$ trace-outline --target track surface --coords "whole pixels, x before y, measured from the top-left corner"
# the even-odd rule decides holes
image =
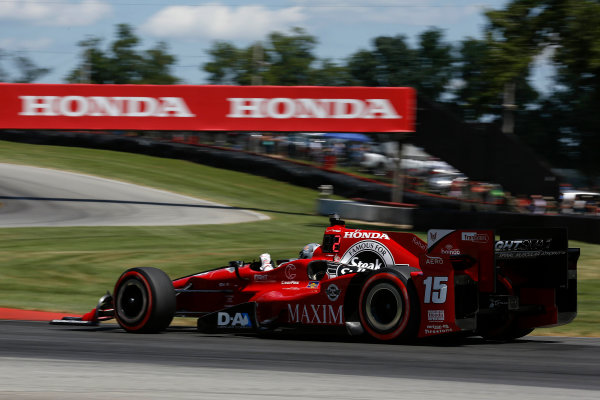
[[[263,399],[267,398],[416,399],[505,399],[511,396],[520,399],[600,399],[600,339],[531,337],[512,343],[490,343],[474,338],[455,343],[426,342],[409,345],[390,345],[331,338],[324,340],[304,340],[289,336],[266,338],[230,335],[209,336],[198,333],[193,328],[177,327],[158,335],[129,334],[110,324],[94,328],[53,326],[40,322],[0,321],[0,398],[52,399],[91,398],[140,398]]]
[[[35,167],[0,163],[0,227],[76,226],[137,226],[214,224],[248,222],[267,218],[266,216],[252,211],[242,210],[173,193],[93,176]]]

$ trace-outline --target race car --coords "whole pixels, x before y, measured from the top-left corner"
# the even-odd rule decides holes
[[[113,318],[128,332],[149,333],[165,330],[175,317],[196,317],[198,330],[209,333],[239,332],[256,333],[290,329],[337,332],[352,335],[366,335],[378,341],[394,341],[450,334],[478,335],[495,340],[511,340],[527,335],[535,328],[565,324],[573,320],[577,311],[577,264],[579,248],[568,248],[567,230],[556,228],[530,229],[509,229],[499,232],[499,241],[493,230],[464,230],[434,229],[427,232],[427,243],[411,233],[348,228],[338,216],[331,216],[321,244],[306,245],[298,258],[278,261],[265,268],[265,260],[253,262],[232,261],[226,266],[171,280],[163,271],[155,268],[133,268],[124,272],[117,281],[112,294],[107,293],[93,310],[81,317],[68,317],[51,323],[92,325]]]

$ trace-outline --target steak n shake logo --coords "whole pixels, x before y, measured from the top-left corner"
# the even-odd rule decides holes
[[[388,99],[368,99],[364,100],[345,98],[330,99],[296,98],[279,97],[277,98],[227,98],[230,104],[230,111],[226,118],[272,118],[276,119],[309,118],[323,119],[327,118],[338,119],[398,119],[402,118]]]
[[[381,243],[373,240],[364,240],[356,243],[346,250],[346,251],[339,261],[342,265],[328,269],[328,273],[329,277],[334,277],[344,275],[350,273],[359,273],[372,270],[377,270],[385,267],[389,265],[395,265],[394,259],[389,249]]]

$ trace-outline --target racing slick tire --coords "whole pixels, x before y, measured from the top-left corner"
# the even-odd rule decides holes
[[[358,310],[360,321],[366,333],[375,340],[386,341],[404,340],[414,338],[418,327],[419,313],[419,306],[415,289],[404,276],[392,270],[382,271],[380,270],[369,277],[364,284],[360,292]]]
[[[114,299],[115,317],[120,326],[128,332],[139,333],[156,333],[166,329],[170,324],[175,313],[176,303],[175,291],[171,280],[166,273],[159,269],[150,267],[141,267],[127,270],[119,277],[114,290]]]

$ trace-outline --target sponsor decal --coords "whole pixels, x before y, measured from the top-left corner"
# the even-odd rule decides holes
[[[343,305],[336,306],[332,305],[298,304],[288,304],[288,322],[291,323],[318,324],[343,324]]]
[[[437,334],[448,333],[452,332],[452,330],[449,325],[445,324],[441,325],[427,325],[424,331],[425,334]]]
[[[462,252],[458,249],[454,249],[452,245],[450,244],[448,244],[441,249],[441,254],[446,255],[460,255],[461,253]]]
[[[19,97],[22,101],[22,108],[19,115],[26,116],[55,116],[78,117],[158,117],[195,117],[195,114],[191,113],[184,99],[179,97],[115,97],[93,96],[33,96],[28,95]]]
[[[220,287],[229,287],[230,285],[230,283],[229,282],[225,282],[225,283],[222,282],[217,285]]]
[[[295,265],[291,264],[288,264],[285,269],[285,275],[287,279],[287,280],[291,281],[292,280],[296,277],[296,272],[295,274],[296,269]]]
[[[256,274],[258,275],[254,275],[254,280],[257,281],[267,281],[268,279],[268,275],[264,275]]]
[[[299,281],[282,281],[281,284],[284,285],[298,285],[299,283]]]
[[[523,258],[536,258],[542,256],[551,256],[566,255],[566,250],[551,250],[552,246],[552,238],[548,239],[534,239],[512,240],[498,241],[495,245],[496,257],[500,259]]]
[[[379,242],[371,240],[365,240],[356,243],[346,250],[345,254],[340,258],[334,260],[338,262],[342,265],[333,265],[328,268],[328,275],[330,278],[340,276],[351,273],[359,273],[373,270],[377,270],[386,266],[395,264],[392,254],[386,246]]]
[[[440,229],[433,229],[428,231],[427,242],[427,249],[431,249],[434,245],[440,241],[445,237],[455,231],[454,230]]]
[[[220,328],[252,328],[252,323],[250,317],[248,313],[235,313],[233,316],[226,312],[218,312],[217,321],[217,326]]]
[[[428,310],[428,321],[444,321],[445,319],[445,315],[444,310]]]
[[[425,262],[426,264],[437,265],[445,263],[441,257],[428,256],[427,254]]]
[[[466,241],[468,241],[476,243],[488,243],[489,239],[489,235],[484,233],[470,232],[462,232],[461,236],[461,240]]]
[[[366,232],[357,230],[355,231],[346,231],[344,234],[344,238],[365,239],[374,239],[389,240],[389,236],[387,234],[379,232]]]
[[[320,282],[318,281],[312,281],[308,283],[307,288],[315,289],[319,287]]]
[[[332,284],[327,287],[326,292],[327,295],[330,301],[336,301],[339,297],[341,293],[341,291],[336,284]]]
[[[273,98],[253,98],[231,97],[227,99],[230,105],[230,110],[226,118],[262,118],[285,119],[299,118],[334,119],[402,119],[388,99],[346,99],[342,98],[334,99],[290,98],[283,97]]]
[[[495,251],[528,251],[547,250],[551,249],[552,239],[528,239],[524,240],[515,240],[497,241],[495,244]]]
[[[415,237],[413,237],[412,240],[413,244],[414,244],[422,250],[426,250],[427,248],[426,244],[417,238]]]

